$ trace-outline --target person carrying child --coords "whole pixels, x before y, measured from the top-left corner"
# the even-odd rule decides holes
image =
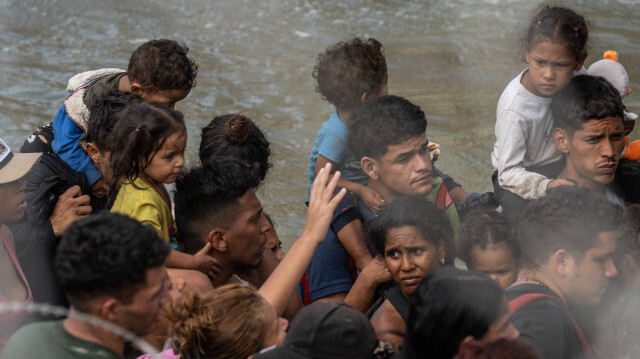
[[[163,104],[173,109],[176,102],[183,100],[194,86],[198,68],[197,64],[187,56],[188,48],[174,40],[160,39],[146,42],[131,54],[127,71],[114,68],[108,68],[80,73],[69,80],[67,88],[71,93],[60,108],[53,121],[54,138],[52,142],[52,149],[74,170],[84,173],[93,192],[102,195],[106,193],[107,187],[101,173],[93,164],[83,147],[82,140],[86,134],[91,105],[113,89],[136,94],[145,100]]]
[[[522,59],[530,66],[512,80],[501,95],[497,108],[497,119],[495,127],[496,142],[492,154],[494,192],[504,211],[516,213],[520,212],[529,200],[543,196],[548,188],[574,184],[564,179],[550,180],[562,169],[561,156],[554,144],[551,134],[553,123],[550,108],[552,96],[567,85],[575,72],[580,70],[587,56],[588,27],[584,17],[567,8],[545,6],[532,19],[527,31],[521,40],[523,55]]]
[[[119,113],[117,121],[109,137],[110,154],[109,163],[110,177],[109,182],[112,192],[117,194],[110,212],[125,214],[155,228],[160,238],[164,241],[175,245],[176,230],[171,210],[171,201],[164,184],[170,184],[175,182],[184,165],[184,151],[186,147],[187,135],[183,116],[180,112],[148,101],[137,105],[130,106]],[[170,253],[167,259],[167,267],[198,270],[214,278],[219,271],[216,260],[207,255],[211,247],[207,244],[193,256],[175,250]]]

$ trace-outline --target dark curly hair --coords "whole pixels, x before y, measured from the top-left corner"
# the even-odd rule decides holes
[[[176,189],[174,193],[175,213],[176,224],[180,231],[187,253],[194,253],[201,249],[204,244],[203,233],[214,225],[226,228],[232,224],[238,204],[238,199],[248,191],[257,187],[260,181],[251,170],[237,158],[227,157],[212,157],[200,167],[194,167],[189,172],[181,174],[175,183]]]
[[[130,58],[127,73],[131,82],[136,82],[143,86],[145,93],[152,93],[165,90],[189,90],[196,85],[196,78],[198,71],[198,66],[193,59],[187,56],[189,49],[185,44],[181,44],[173,40],[163,39],[159,39],[146,42],[133,52]]]
[[[531,19],[528,27],[520,42],[521,60],[525,63],[525,56],[537,43],[542,41],[547,40],[564,45],[575,57],[576,61],[580,62],[586,59],[588,50],[587,45],[589,33],[588,24],[584,17],[578,14],[574,11],[568,8],[556,6],[550,6],[545,4],[539,9]]]
[[[320,93],[324,99],[342,110],[352,110],[361,104],[362,94],[377,94],[386,83],[387,79],[387,64],[383,54],[384,50],[382,44],[375,39],[371,38],[365,41],[359,38],[355,38],[349,41],[341,42],[329,47],[325,52],[318,55],[312,76],[317,80],[316,92]]]
[[[551,105],[551,110],[554,123],[554,128],[561,128],[572,134],[577,130],[582,129],[583,124],[593,119],[603,119],[609,117],[619,117],[621,125],[624,118],[624,107],[619,93],[615,87],[608,82],[605,78],[601,77],[586,75],[580,75],[572,78],[567,86],[558,92],[553,98]]]
[[[147,269],[162,266],[171,249],[159,238],[155,229],[144,225],[128,216],[102,211],[75,222],[65,231],[57,248],[54,266],[56,275],[61,286],[73,306],[80,311],[88,312],[92,299],[101,296],[112,296],[126,304],[130,303],[136,291],[145,286]]]
[[[117,118],[116,114],[129,105],[135,105],[143,102],[142,98],[129,92],[124,92],[116,90],[112,90],[103,97],[95,102],[90,108],[90,112],[87,129],[86,141],[94,143],[99,150],[104,151],[107,147],[107,139],[113,128]]]
[[[415,196],[410,195],[399,197],[381,211],[378,217],[367,223],[366,227],[367,233],[367,237],[374,245],[378,253],[384,256],[386,237],[389,230],[406,226],[415,227],[426,241],[432,243],[437,249],[441,244],[445,250],[445,264],[452,264],[456,256],[455,251],[455,246],[453,240],[453,234],[450,223],[444,212],[434,204],[430,202],[423,196]]]
[[[513,233],[511,220],[506,214],[498,212],[494,209],[483,207],[472,208],[464,218],[461,224],[461,240],[460,244],[459,257],[467,263],[471,263],[470,255],[472,248],[476,245],[483,249],[493,245],[503,244],[511,251],[516,263],[519,263],[521,254],[519,244],[515,239]]]
[[[226,156],[238,158],[252,168],[261,181],[265,179],[267,172],[271,166],[269,162],[270,150],[269,148],[270,144],[258,126],[249,118],[245,116],[236,114],[230,114],[216,117],[207,126],[202,129],[201,142],[199,152],[201,162],[204,163],[214,156],[222,157]]]
[[[418,106],[403,98],[391,95],[387,95],[374,100],[365,102],[351,117],[348,128],[348,143],[349,147],[358,159],[368,156],[377,159],[381,158],[388,150],[388,146],[399,144],[404,141],[425,133],[427,126],[427,120],[425,114]]]
[[[581,260],[585,252],[596,245],[600,233],[610,231],[615,232],[620,224],[621,208],[613,204],[600,194],[583,187],[575,186],[563,186],[548,190],[544,197],[531,201],[527,207],[521,214],[516,225],[516,233],[521,249],[523,263],[525,267],[536,268],[545,264],[551,254],[560,249],[564,249],[573,254],[577,261]]]

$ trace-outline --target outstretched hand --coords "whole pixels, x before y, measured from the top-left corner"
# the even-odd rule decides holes
[[[335,189],[340,175],[339,171],[335,172],[330,179],[331,164],[327,163],[318,173],[311,187],[307,218],[303,229],[303,233],[317,239],[318,243],[323,240],[328,230],[329,224],[333,216],[333,214],[338,204],[343,198],[346,193],[346,189],[342,189],[337,194],[333,195]]]

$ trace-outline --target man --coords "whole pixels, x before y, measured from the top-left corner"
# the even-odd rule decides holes
[[[89,315],[122,328],[138,336],[145,335],[154,329],[163,308],[169,299],[169,283],[164,262],[171,248],[158,238],[155,230],[123,215],[102,212],[73,223],[66,231],[58,247],[55,262],[55,272],[61,286],[71,303],[71,315],[65,320],[32,324],[22,328],[10,339],[3,354],[3,358],[122,358],[125,340],[122,336],[96,323],[84,321],[73,313]]]
[[[620,208],[608,202],[601,194],[581,186],[567,186],[550,190],[545,196],[531,202],[522,215],[515,229],[522,248],[524,270],[514,285],[507,289],[512,315],[511,320],[522,338],[530,342],[541,351],[545,359],[559,359],[592,358],[589,343],[571,313],[572,309],[590,307],[599,304],[611,278],[618,274],[613,260],[616,230],[619,222]]]
[[[623,120],[624,116],[624,108],[618,90],[603,78],[585,75],[574,77],[568,85],[554,97],[551,107],[554,123],[554,128],[552,135],[556,146],[560,152],[564,154],[566,162],[564,167],[556,178],[566,179],[580,186],[588,188],[603,195],[616,204],[623,205],[623,201],[610,185],[614,181],[620,158],[625,145]]]
[[[368,185],[383,197],[386,203],[390,203],[400,196],[409,194],[423,195],[444,210],[451,223],[456,241],[459,237],[460,225],[455,207],[440,177],[434,177],[425,133],[427,122],[424,112],[417,106],[405,99],[395,96],[384,96],[363,104],[350,120],[349,127],[349,146],[360,162],[362,168],[369,178]],[[363,240],[362,224],[374,218],[375,214],[354,197],[347,195],[336,211],[326,238],[319,246],[308,269],[310,300],[337,301],[346,300],[350,305],[365,311],[372,298],[375,287],[383,281],[391,279],[374,269],[360,269],[367,279],[369,271],[376,272],[372,282],[358,288],[368,293],[358,297],[365,299],[354,302],[346,296],[354,283],[353,267],[349,265],[349,257],[342,242]]]

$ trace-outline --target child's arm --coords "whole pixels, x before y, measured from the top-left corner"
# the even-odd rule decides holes
[[[52,143],[52,150],[75,171],[83,172],[91,188],[102,176],[101,172],[94,166],[90,158],[78,142],[85,134],[84,130],[79,126],[69,117],[63,104],[56,115],[53,122],[54,135],[54,139]]]
[[[374,190],[358,183],[353,182],[343,178],[338,181],[337,187],[345,188],[356,195],[372,212],[377,213],[386,205],[383,197]],[[319,170],[323,168],[328,163],[330,163],[335,172],[339,164],[319,154],[317,159],[314,173],[314,177],[317,176]]]
[[[361,220],[353,220],[337,232],[338,239],[349,255],[354,261],[358,270],[362,271],[369,263],[372,260],[372,256],[367,247]]]
[[[211,244],[207,243],[200,251],[193,255],[188,254],[174,250],[171,250],[166,260],[165,265],[169,268],[174,268],[196,270],[202,272],[212,279],[216,278],[220,271],[220,262],[217,260],[209,256],[208,253],[211,249]]]
[[[380,257],[376,257],[363,269],[349,292],[344,300],[345,303],[354,308],[364,313],[370,308],[378,286],[392,280],[391,276],[384,262]]]
[[[331,164],[319,171],[313,183],[310,194],[309,208],[307,214],[307,218],[301,235],[294,243],[284,258],[259,290],[260,294],[275,308],[278,315],[282,315],[289,301],[291,291],[295,288],[309,263],[317,246],[325,238],[334,210],[347,191],[343,189],[333,197],[333,193],[339,178],[339,172],[329,179]]]

